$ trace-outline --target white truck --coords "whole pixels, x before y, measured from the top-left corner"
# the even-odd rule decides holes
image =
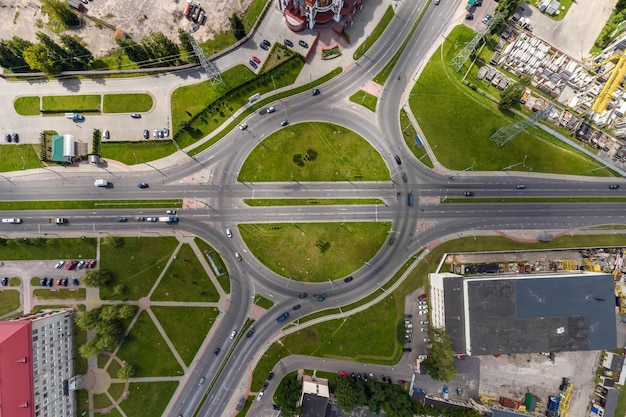
[[[84,116],[80,115],[82,114],[74,113],[65,113],[65,118],[74,120],[75,121],[80,121],[84,120]]]
[[[107,180],[101,179],[97,179],[94,184],[95,186],[100,187],[107,187],[109,184]]]
[[[159,222],[172,223],[176,223],[178,222],[178,218],[175,216],[169,216],[165,217],[159,217]]]
[[[22,222],[23,221],[19,218],[3,218],[2,221],[2,223],[18,224]]]

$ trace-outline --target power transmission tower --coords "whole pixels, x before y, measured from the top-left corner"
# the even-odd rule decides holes
[[[495,132],[488,140],[495,141],[498,147],[503,147],[506,143],[512,139],[518,134],[530,126],[536,124],[536,122],[547,117],[554,107],[549,105],[549,107],[534,114],[532,118],[529,119],[525,118],[517,122],[508,125]]]
[[[195,54],[197,57],[201,65],[206,72],[209,80],[213,86],[219,85],[224,86],[224,82],[222,78],[219,70],[215,64],[206,58],[203,51],[199,46],[195,40],[190,33],[189,39]]]
[[[474,38],[453,58],[450,65],[454,68],[456,72],[460,71],[464,64],[480,43],[485,35],[491,28],[494,24],[502,19],[501,15],[497,14],[493,19],[491,19],[486,23],[484,28],[478,31]]]

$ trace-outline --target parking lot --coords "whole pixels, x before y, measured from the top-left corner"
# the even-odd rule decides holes
[[[421,329],[429,329],[429,323],[428,306],[424,288],[420,288],[407,296],[405,300],[405,316],[403,320],[405,323],[405,340],[404,349],[412,349],[404,353],[409,357],[408,363],[415,364],[418,359],[426,355],[428,343],[423,340],[428,338],[428,332]],[[408,342],[409,338],[412,341]]]

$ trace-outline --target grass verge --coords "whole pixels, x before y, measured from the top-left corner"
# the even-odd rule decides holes
[[[101,143],[101,156],[106,159],[112,159],[123,163],[127,165],[140,164],[162,158],[172,154],[178,150],[175,144],[171,140],[163,141],[154,141],[153,140],[140,142],[111,142]],[[152,169],[150,166],[146,165],[146,169]]]
[[[250,153],[239,173],[238,180],[243,181],[261,182],[274,181],[343,181],[388,180],[390,174],[379,153],[364,139],[352,131],[340,126],[324,123],[311,122],[291,125],[270,135]]]
[[[6,244],[0,246],[0,258],[6,260],[26,260],[75,259],[93,259],[96,255],[96,238],[81,238],[23,238],[6,240]]]
[[[2,316],[18,309],[20,305],[20,301],[19,292],[16,290],[5,290],[0,292],[0,316]]]
[[[120,404],[120,406],[126,416],[162,416],[165,409],[178,385],[178,382],[171,382],[132,383],[129,385],[129,397]]]
[[[28,169],[40,168],[44,165],[39,158],[38,154],[39,144],[12,144],[9,146],[0,146],[0,172],[7,172],[18,171]],[[2,181],[6,181],[6,179],[2,179]]]
[[[68,96],[42,96],[42,110],[49,112],[61,112],[59,113],[77,111],[91,111],[100,110],[101,106],[101,95],[70,95]]]
[[[153,98],[148,94],[105,94],[103,98],[103,113],[120,113],[143,112],[150,110],[153,106]]]
[[[52,299],[53,300],[64,300],[68,299],[79,300],[84,300],[86,297],[86,288],[80,288],[76,290],[72,290],[65,288],[61,288],[56,291],[52,291],[45,289],[35,289],[33,293],[36,298],[46,300]]]
[[[254,304],[255,304],[267,310],[273,307],[274,303],[270,300],[258,294],[255,295],[255,300]]]
[[[434,168],[434,165],[427,153],[424,145],[418,146],[416,139],[417,133],[406,112],[403,108],[400,113],[400,123],[403,133],[403,138],[407,146],[411,151],[417,160],[432,169]]]
[[[216,275],[218,281],[226,294],[230,293],[230,280],[228,272],[226,267],[220,255],[216,252],[214,248],[206,242],[200,238],[196,237],[194,241],[200,250],[206,257],[208,253],[213,260],[218,271],[213,271],[214,275]],[[208,260],[207,256],[207,261],[211,264]]]
[[[40,111],[41,101],[39,96],[25,96],[23,97],[18,97],[14,102],[14,108],[17,114],[24,116],[30,116],[39,115]]]
[[[292,199],[245,199],[243,200],[247,205],[255,207],[274,206],[295,206],[318,205],[361,205],[384,204],[383,200],[374,198],[368,199],[364,198],[330,199],[317,199],[313,200],[309,199],[300,199],[294,198]]]
[[[360,44],[353,55],[353,59],[356,60],[365,54],[373,44],[377,41],[393,18],[394,16],[394,12],[391,5],[386,9],[385,13],[370,35],[366,38],[364,42]]]
[[[352,95],[349,99],[353,102],[357,104],[361,105],[373,112],[375,112],[377,103],[377,97],[374,96],[368,93],[363,90],[359,90],[359,91]]]
[[[363,266],[363,263],[372,258],[384,243],[392,223],[385,222],[371,223],[347,222],[345,223],[239,224],[239,230],[246,244],[259,261],[278,274],[296,280],[306,282],[321,282],[345,276]]]

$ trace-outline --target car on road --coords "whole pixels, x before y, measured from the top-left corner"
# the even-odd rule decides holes
[[[140,119],[142,117],[141,114],[136,113],[132,113],[131,112],[130,117],[136,119]]]
[[[214,356],[216,356],[220,353],[221,349],[221,347],[220,349],[219,347],[215,349],[213,353]]]
[[[302,47],[304,48],[308,48],[309,47],[308,43],[303,40],[299,40],[298,44]]]
[[[434,4],[437,5],[441,4],[440,3],[440,0],[434,0]]]
[[[403,172],[402,175],[402,179],[405,184],[406,182],[407,184],[408,180],[406,173]]]
[[[229,338],[231,340],[233,340],[235,337],[237,333],[237,331],[235,330],[233,330],[230,335]]]
[[[81,285],[80,284],[79,280],[77,278],[73,278],[75,279],[72,279],[72,285],[77,286]]]
[[[7,277],[3,277],[1,283],[2,286],[8,286],[9,282],[9,278]]]
[[[147,219],[144,217],[140,216],[136,216],[135,219],[137,221],[144,221]]]
[[[394,157],[396,162],[397,162],[398,165],[401,165],[402,161],[401,163],[401,157],[400,159],[399,155],[395,155],[395,157]]]
[[[151,222],[157,222],[158,220],[158,218],[154,217],[148,217],[147,216],[146,221]]]
[[[242,130],[242,131],[246,129],[247,129],[248,126],[247,123],[243,122],[245,123],[241,123],[239,126],[240,130]]]
[[[316,300],[319,302],[321,302],[325,300],[326,299],[326,295],[322,295],[318,296]]]
[[[316,96],[321,94],[320,90],[316,88],[317,89],[313,89],[312,92],[312,96]]]
[[[412,348],[403,348],[403,352],[405,353],[409,353],[412,352]]]
[[[474,15],[472,13],[468,13],[467,15],[466,13],[465,20],[472,20],[474,19]]]
[[[205,377],[201,377],[198,382],[198,385],[203,385],[205,381]]]
[[[267,108],[266,112],[268,113],[272,113],[276,111],[276,109],[272,106],[271,106]]]
[[[292,41],[288,39],[284,39],[284,44],[289,47],[293,47],[294,45]]]
[[[145,139],[149,139],[150,135],[148,130],[143,130],[143,138]]]
[[[239,261],[243,260],[242,259],[241,255],[237,252],[234,253],[235,258]]]
[[[268,375],[267,380],[270,381],[272,380],[275,374],[273,373],[275,372],[270,372]]]
[[[308,294],[306,293],[301,293],[297,296],[301,299],[303,299],[307,298]]]
[[[263,43],[259,44],[260,48],[266,50],[266,51],[269,50],[269,47]]]
[[[246,337],[250,337],[255,333],[255,329],[254,328],[250,328],[246,334]]]
[[[418,359],[420,360],[424,360],[427,359],[427,355],[418,355]]]
[[[286,312],[277,318],[276,321],[280,323],[281,322],[285,321],[289,316],[289,312]]]
[[[55,266],[56,269],[58,269],[62,268],[65,263],[66,262],[62,260],[58,262],[57,263]]]
[[[19,141],[19,135],[17,133],[13,133],[11,137],[11,138],[14,143],[18,143]]]
[[[257,69],[258,67],[257,65],[254,61],[250,60],[249,59],[249,64],[253,69]]]
[[[104,130],[102,135],[103,135],[104,140],[105,139],[109,139],[110,137],[110,132],[108,130]]]
[[[516,189],[526,189],[527,187],[527,185],[523,184],[517,184],[516,187]]]
[[[145,189],[145,188],[149,188],[149,185],[146,183],[139,183],[138,186],[138,188]]]
[[[463,195],[466,197],[470,197],[474,196],[474,192],[470,191],[465,191]]]
[[[295,311],[300,309],[301,307],[301,305],[299,304],[295,305],[291,308]]]
[[[620,185],[618,184],[610,184],[609,187],[611,189],[619,189],[620,187]]]
[[[289,122],[287,121],[289,120],[285,119],[281,121],[281,125],[282,127],[287,126]]]
[[[260,64],[261,62],[261,60],[257,57],[256,56],[252,56],[252,59],[255,63]]]
[[[230,229],[228,228],[226,228],[226,234],[228,238],[232,238],[232,233]]]
[[[116,220],[118,222],[126,222],[129,220],[125,217],[117,217]]]
[[[166,214],[176,215],[177,211],[174,209],[168,209],[170,210],[166,210]]]
[[[343,280],[345,281],[343,282],[348,283],[352,281],[353,279],[353,277],[351,276],[348,277]]]

